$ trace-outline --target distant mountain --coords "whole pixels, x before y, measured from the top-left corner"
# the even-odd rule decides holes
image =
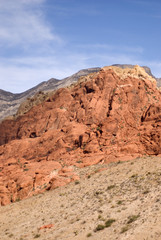
[[[157,82],[157,86],[160,87],[161,87],[161,78],[156,78]]]
[[[33,96],[37,93],[41,91],[47,92],[50,91],[56,90],[56,89],[68,86],[75,82],[82,76],[88,75],[88,74],[93,72],[97,72],[101,69],[99,68],[87,68],[89,69],[84,69],[62,80],[57,80],[59,79],[52,78],[47,81],[45,81],[30,89],[24,92],[17,94],[13,94],[13,93],[2,90],[0,90],[0,121],[5,118],[12,115],[16,114],[17,111],[21,103],[25,101],[28,98]]]
[[[56,79],[52,78],[47,81],[45,81],[26,91],[18,94],[14,94],[0,89],[0,121],[7,117],[14,115],[17,111],[21,103],[25,101],[26,99],[31,97],[35,95],[37,93],[41,91],[46,92],[53,91],[57,89],[69,86],[77,81],[81,76],[85,76],[89,74],[95,72],[97,72],[101,69],[98,67],[94,68],[90,68],[81,70],[78,72],[68,77],[61,80]],[[147,73],[151,76],[156,79],[158,87],[160,87],[161,85],[161,78],[155,78],[151,72],[150,68],[146,66],[143,66],[143,67]],[[125,68],[134,68],[134,65],[128,64],[115,64],[111,66],[116,66],[124,69]]]

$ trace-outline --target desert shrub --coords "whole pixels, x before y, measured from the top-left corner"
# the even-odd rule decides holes
[[[105,222],[105,226],[106,228],[111,226],[113,222],[117,221],[114,219],[109,219]]]
[[[132,215],[128,217],[128,219],[127,223],[129,224],[137,220],[139,216],[140,215]]]
[[[95,231],[99,231],[104,229],[106,227],[104,225],[100,224],[96,227]]]

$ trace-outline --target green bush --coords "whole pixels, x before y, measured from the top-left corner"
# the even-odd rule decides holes
[[[114,219],[109,219],[105,222],[105,226],[106,228],[111,226],[113,222],[117,221]]]

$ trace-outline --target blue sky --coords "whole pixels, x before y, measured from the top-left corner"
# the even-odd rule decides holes
[[[151,68],[153,74],[157,77],[161,77],[161,0],[69,0],[0,0],[0,89],[16,93],[24,91],[36,85],[53,77],[61,79],[70,75],[83,68],[96,67],[101,67],[117,63],[146,65]]]

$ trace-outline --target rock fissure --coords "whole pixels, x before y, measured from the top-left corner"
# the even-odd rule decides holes
[[[149,109],[150,111],[151,105],[149,105],[149,106],[143,114],[141,118],[141,122],[144,122],[148,114],[149,114],[150,114]],[[149,116],[150,116],[151,115],[149,115]]]
[[[115,93],[115,89],[114,89],[109,99],[108,107],[108,111],[106,115],[107,115],[108,118],[110,115],[111,109],[112,111],[112,106],[113,100]]]
[[[137,67],[132,70],[123,70],[112,68],[104,68],[96,74],[81,80],[81,87],[79,82],[68,88],[57,90],[47,99],[15,119],[5,120],[0,125],[0,170],[0,185],[4,186],[3,192],[0,192],[0,204],[4,205],[14,201],[25,198],[34,194],[66,184],[79,178],[74,171],[76,167],[83,167],[104,162],[108,163],[112,161],[124,160],[145,154],[154,155],[161,154],[161,117],[161,96],[160,92],[156,87],[155,81],[144,74],[142,69]],[[8,185],[12,181],[14,185]]]

